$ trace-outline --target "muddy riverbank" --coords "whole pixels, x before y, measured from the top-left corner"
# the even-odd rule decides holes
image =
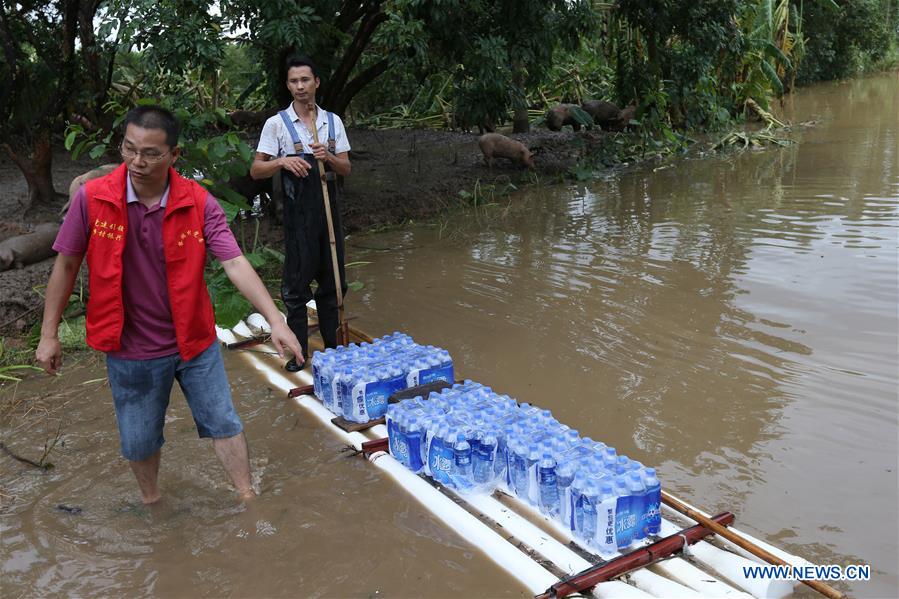
[[[451,210],[469,205],[474,201],[489,202],[511,190],[531,184],[557,181],[564,177],[566,171],[588,155],[607,151],[609,136],[599,132],[550,132],[544,130],[516,137],[536,152],[535,170],[523,170],[501,159],[491,170],[485,165],[474,134],[423,130],[349,130],[352,147],[353,174],[344,181],[342,199],[343,221],[347,234],[427,219]],[[46,283],[53,259],[20,269],[0,272],[0,336],[21,334],[39,319],[42,296],[39,289]],[[0,240],[31,231],[38,223],[55,221],[67,198],[61,197],[51,205],[26,207],[27,188],[20,172],[5,154],[0,154]],[[66,192],[73,177],[109,160],[92,161],[83,159],[72,161],[67,153],[61,151],[55,156],[53,172],[56,190]],[[263,240],[278,248],[283,238],[276,218],[266,214],[261,225]]]

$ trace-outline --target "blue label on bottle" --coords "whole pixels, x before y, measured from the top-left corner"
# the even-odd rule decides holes
[[[413,472],[418,473],[423,467],[421,452],[422,433],[416,432],[412,432],[407,435],[408,459],[408,466]]]
[[[636,516],[632,511],[632,502],[630,497],[619,497],[616,504],[615,533],[616,542],[619,549],[625,548],[632,543],[637,522]]]
[[[420,371],[418,379],[419,380],[418,385],[424,385],[439,381],[443,381],[452,384],[454,381],[454,372],[452,362],[449,365]]]

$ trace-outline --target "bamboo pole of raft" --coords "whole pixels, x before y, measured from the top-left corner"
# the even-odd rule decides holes
[[[337,333],[337,342],[341,345],[348,345],[350,341],[348,326],[344,311],[344,301],[337,254],[335,233],[330,205],[329,193],[323,160],[317,160],[317,164],[322,188],[324,208],[327,222],[332,266],[334,275],[338,307],[339,325]],[[319,142],[317,131],[317,108],[313,101],[309,105],[309,109],[312,114],[313,122],[312,130],[314,142],[317,146]]]
[[[701,524],[705,527],[736,545],[771,564],[790,567],[792,566],[785,561],[746,539],[684,504],[663,490],[661,491],[662,500],[666,505]],[[811,580],[799,581],[831,599],[846,599],[846,595],[821,581]]]

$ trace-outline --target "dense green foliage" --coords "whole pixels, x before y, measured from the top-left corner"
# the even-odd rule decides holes
[[[0,11],[0,133],[5,149],[27,177],[32,201],[47,201],[55,195],[50,174],[50,140],[70,123],[71,147],[97,154],[116,145],[115,121],[122,111],[143,99],[163,100],[187,119],[185,168],[201,171],[210,186],[240,174],[248,149],[228,133],[233,128],[224,113],[233,110],[267,110],[287,103],[283,65],[287,55],[308,54],[319,64],[323,83],[319,103],[357,123],[375,126],[489,127],[511,122],[522,131],[553,103],[602,99],[635,104],[644,135],[656,133],[670,139],[678,129],[715,129],[751,113],[763,117],[770,102],[800,82],[851,75],[897,56],[897,0],[606,0],[308,0],[58,0],[51,2],[4,2]]]
[[[837,15],[814,3],[793,1],[793,5],[800,7],[804,33],[808,38],[806,50],[806,59],[797,74],[797,81],[803,83],[848,77],[871,68],[877,68],[880,61],[891,57],[896,65],[899,52],[897,45],[897,32],[899,28],[899,0],[837,0],[840,7]]]

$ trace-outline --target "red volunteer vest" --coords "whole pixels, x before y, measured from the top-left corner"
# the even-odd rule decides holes
[[[169,194],[163,220],[162,235],[170,306],[180,355],[185,360],[189,360],[208,348],[216,339],[214,313],[204,279],[206,248],[203,236],[205,203],[208,192],[196,182],[183,178],[171,167],[169,173]],[[86,257],[89,270],[89,299],[87,307],[86,328],[87,344],[102,352],[118,351],[124,322],[124,309],[122,295],[122,259],[128,227],[127,214],[126,168],[123,164],[110,174],[85,183],[90,233]]]

